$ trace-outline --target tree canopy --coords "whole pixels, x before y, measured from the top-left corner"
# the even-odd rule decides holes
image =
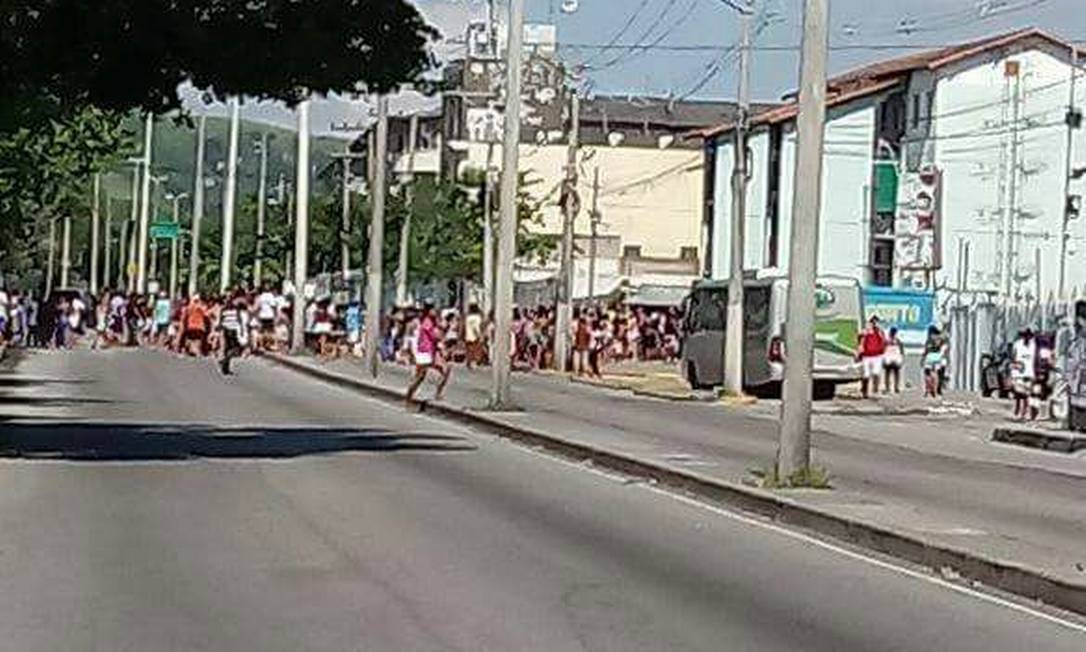
[[[234,95],[296,103],[311,93],[366,91],[382,92],[418,78],[435,65],[430,46],[439,35],[407,0],[63,0],[0,0],[0,98],[0,132],[33,127],[47,120],[62,119],[90,104],[108,112],[140,108],[161,114],[179,108],[178,86],[186,80],[220,98]]]

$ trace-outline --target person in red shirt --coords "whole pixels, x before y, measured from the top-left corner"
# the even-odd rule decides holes
[[[439,345],[442,338],[434,312],[433,304],[428,303],[424,305],[412,353],[414,358],[415,374],[406,394],[406,401],[408,408],[414,404],[414,397],[430,369],[436,370],[441,378],[434,398],[441,401],[446,386],[450,378],[450,370],[440,354]]]
[[[862,367],[862,376],[861,387],[864,398],[869,397],[869,390],[875,394],[879,393],[879,380],[883,371],[883,360],[887,344],[886,337],[879,324],[878,316],[872,316],[867,327],[861,334],[859,338],[859,357]]]

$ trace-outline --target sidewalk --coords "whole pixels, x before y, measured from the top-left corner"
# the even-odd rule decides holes
[[[1086,551],[1082,544],[1086,511],[1086,456],[1057,455],[993,444],[978,435],[978,417],[887,417],[875,419],[853,416],[826,415],[815,418],[814,463],[829,470],[834,491],[787,491],[788,500],[843,519],[869,524],[941,547],[978,556],[1086,589]],[[734,484],[751,481],[751,471],[770,468],[777,446],[777,424],[763,402],[751,408],[729,409],[717,403],[671,402],[576,384],[563,377],[517,374],[514,379],[515,397],[523,411],[486,415],[512,427],[530,429],[624,456]],[[488,398],[490,371],[456,368],[446,403],[471,410],[482,410]],[[355,361],[335,361],[322,366],[302,358],[304,364],[369,382]],[[377,384],[402,391],[406,384],[409,370],[386,365]],[[421,392],[425,399],[432,394],[432,384]]]

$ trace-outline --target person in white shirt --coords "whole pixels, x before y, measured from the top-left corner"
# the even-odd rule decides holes
[[[275,294],[266,287],[257,297],[255,301],[256,307],[256,317],[259,321],[260,329],[260,336],[258,344],[258,348],[267,348],[268,339],[274,336],[276,317],[279,305],[279,301]]]
[[[1020,332],[1012,348],[1012,360],[1011,373],[1014,398],[1014,418],[1019,419],[1036,419],[1039,411],[1036,406],[1030,404],[1030,399],[1036,374],[1037,347],[1031,329],[1027,328]]]

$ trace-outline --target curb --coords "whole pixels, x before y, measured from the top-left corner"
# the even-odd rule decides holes
[[[596,466],[657,483],[672,490],[689,494],[780,523],[814,532],[822,536],[919,565],[944,574],[950,569],[968,583],[976,583],[1086,616],[1086,584],[1074,584],[1048,576],[1045,572],[993,559],[947,545],[929,542],[908,534],[830,513],[771,492],[665,466],[521,426],[512,425],[482,413],[442,403],[423,402],[422,410],[497,436],[536,446],[576,461],[590,460]],[[403,392],[321,369],[282,355],[264,353],[263,357],[308,376],[385,400],[403,401]]]
[[[1031,429],[1000,427],[994,429],[991,437],[992,441],[1019,446],[1069,454],[1086,449],[1086,437],[1071,433],[1057,432],[1048,432],[1038,429]]]

